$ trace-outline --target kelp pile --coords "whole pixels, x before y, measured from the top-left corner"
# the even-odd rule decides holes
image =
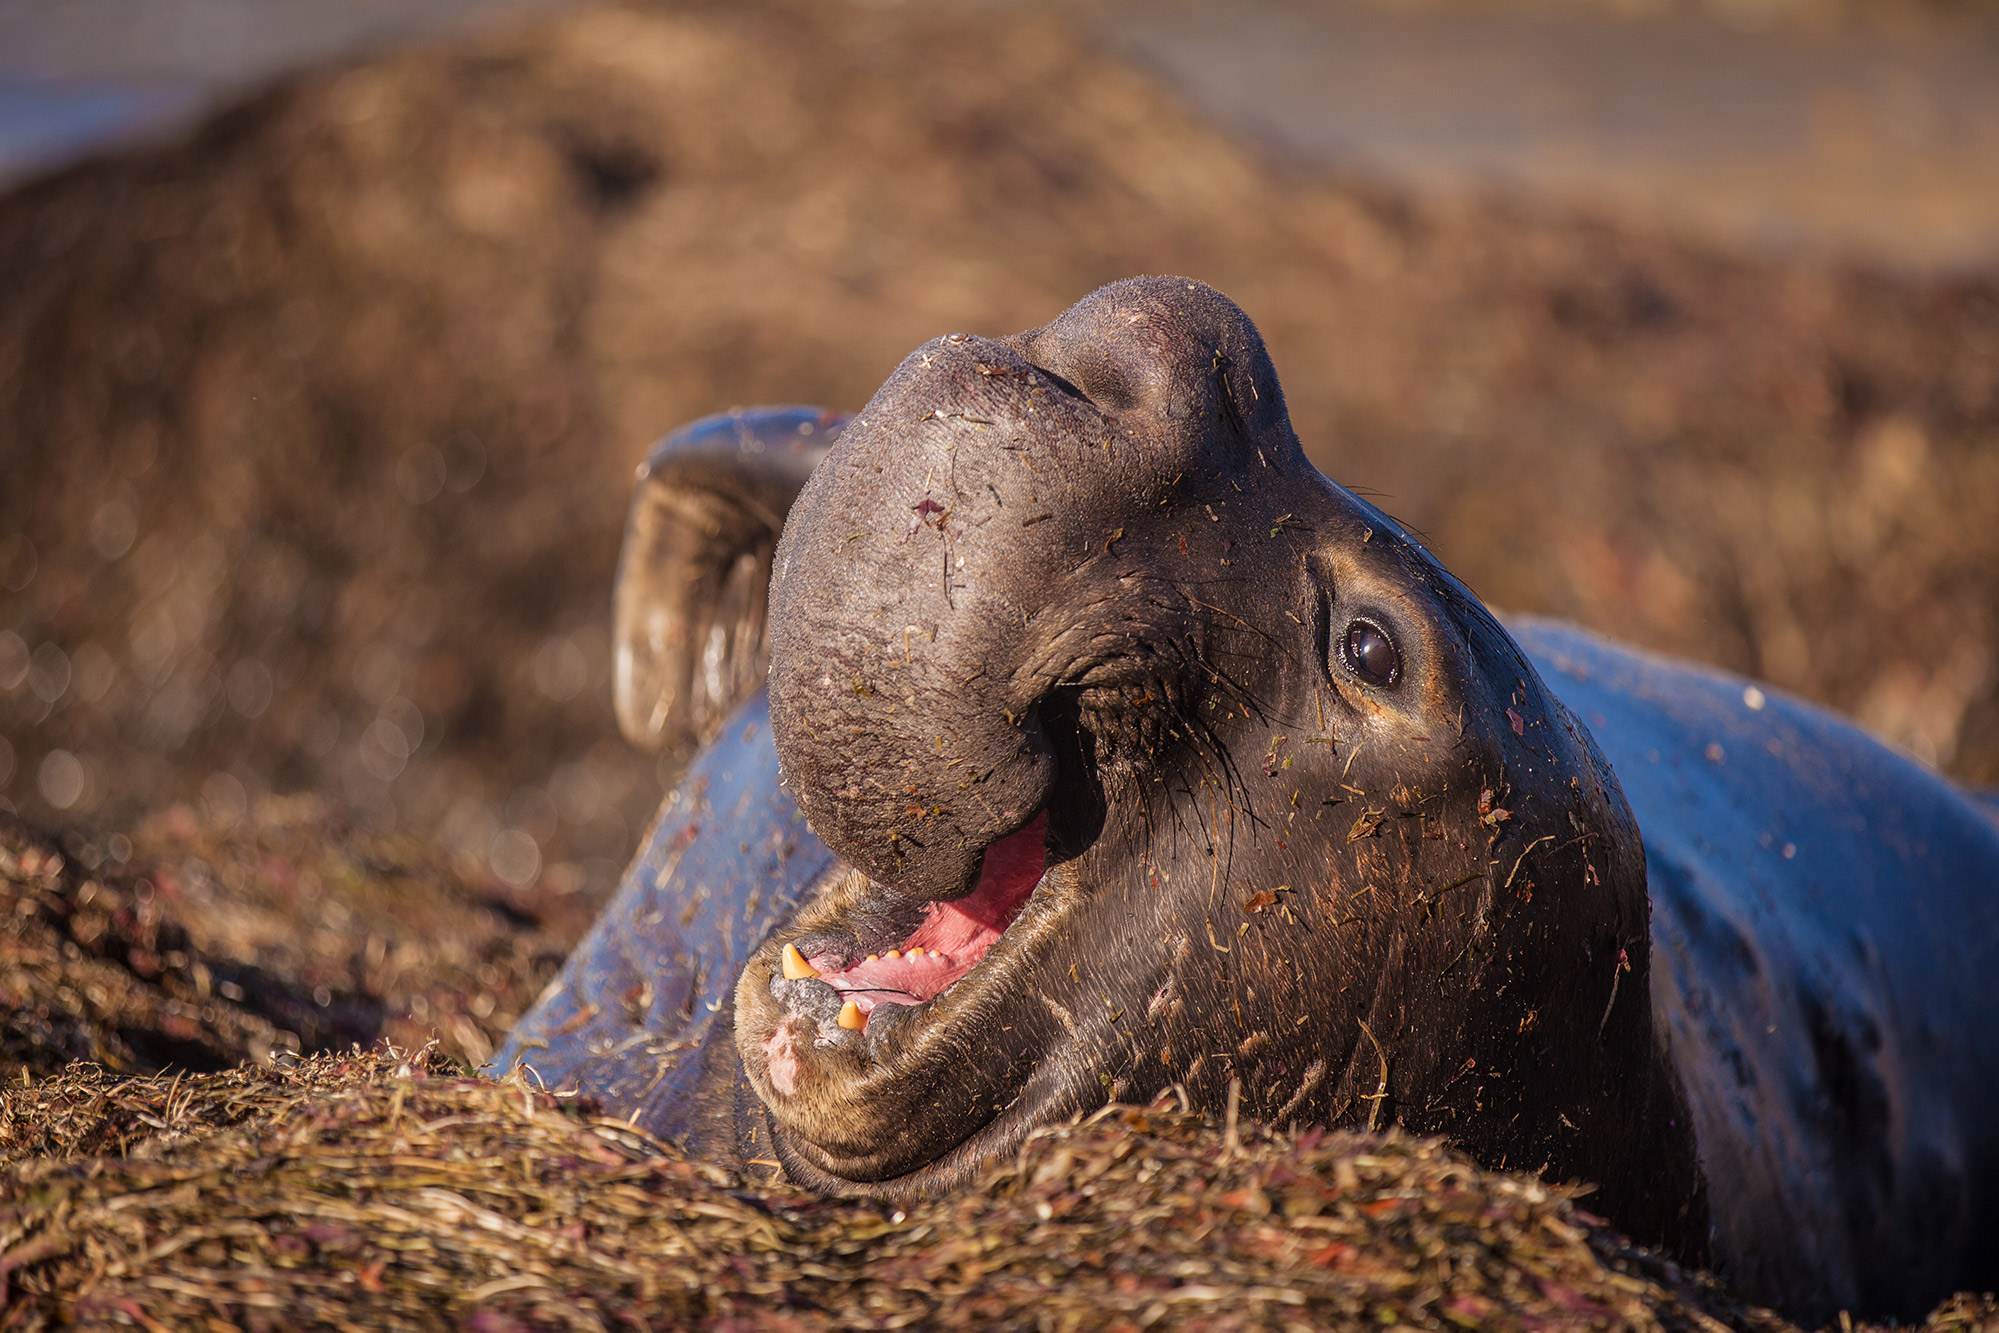
[[[83,1059],[115,1072],[214,1071],[288,1052],[341,1049],[386,1038],[415,1048],[435,1039],[444,1053],[475,1067],[546,983],[594,913],[594,903],[547,876],[533,890],[514,890],[416,841],[358,830],[310,799],[264,800],[243,820],[202,821],[185,808],[171,807],[126,836],[56,841],[0,814],[0,1072],[46,1074]]]
[[[1297,1135],[1213,1125],[1172,1105],[1109,1108],[1083,1123],[1046,1129],[965,1194],[891,1211],[774,1188],[750,1189],[648,1137],[522,1084],[460,1077],[433,1049],[280,1059],[214,1074],[118,1079],[86,1066],[13,1083],[0,1098],[0,1269],[8,1288],[0,1329],[116,1324],[146,1328],[580,1329],[682,1327],[784,1331],[843,1328],[1584,1328],[1780,1330],[1789,1324],[1733,1302],[1713,1282],[1630,1246],[1559,1187],[1477,1168],[1434,1141],[1309,1130]],[[1930,1318],[1937,1331],[1999,1327],[1999,1303],[1958,1298]]]
[[[1308,1131],[1295,1137],[1214,1127],[1172,1105],[1117,1109],[1036,1135],[1015,1159],[960,1196],[889,1212],[778,1189],[748,1190],[644,1136],[526,1086],[449,1076],[449,1060],[381,1051],[299,1058],[205,1075],[117,1080],[87,1066],[8,1087],[0,1120],[8,1202],[0,1211],[0,1267],[10,1285],[7,1329],[126,1319],[143,1327],[579,1328],[693,1326],[807,1329],[851,1327],[1278,1328],[1360,1323],[1422,1327],[1779,1328],[1772,1317],[1734,1305],[1714,1286],[1626,1245],[1557,1188],[1476,1168],[1433,1141]]]

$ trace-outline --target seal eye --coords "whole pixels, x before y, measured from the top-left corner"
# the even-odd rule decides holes
[[[1346,666],[1357,675],[1372,684],[1386,686],[1396,684],[1401,672],[1401,663],[1398,651],[1386,632],[1372,623],[1356,620],[1348,626],[1340,642],[1341,657]]]

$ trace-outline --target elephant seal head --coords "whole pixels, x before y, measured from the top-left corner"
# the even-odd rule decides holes
[[[770,598],[771,724],[784,775],[814,830],[849,869],[756,954],[737,985],[737,1045],[788,1172],[819,1188],[888,1197],[948,1188],[1049,1120],[1179,1085],[1195,1103],[1281,1121],[1390,1124],[1453,1135],[1491,1160],[1612,1180],[1660,1089],[1646,990],[1647,906],[1638,833],[1608,765],[1486,609],[1393,520],[1320,474],[1303,455],[1263,342],[1246,316],[1220,293],[1184,278],[1146,278],[1106,286],[1045,327],[1007,338],[944,336],[912,353],[853,422],[800,494],[776,551]]]

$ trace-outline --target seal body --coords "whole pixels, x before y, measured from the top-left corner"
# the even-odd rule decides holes
[[[726,722],[664,805],[614,896],[532,1010],[514,1028],[494,1062],[544,1083],[592,1097],[610,1113],[708,1157],[739,1165],[769,1154],[757,1141],[754,1117],[738,1117],[736,1090],[739,1067],[733,1044],[733,993],[744,962],[775,925],[792,915],[834,866],[832,854],[810,832],[779,778],[764,695],[759,691]]]
[[[1652,911],[1652,1000],[1694,1121],[1719,1255],[1739,1288],[1814,1314],[1871,1307],[1919,1317],[1938,1293],[1999,1281],[1999,868],[1999,827],[1971,796],[1832,715],[1739,678],[1634,653],[1569,627],[1524,618],[1511,625],[1522,646],[1608,755],[1640,824]]]
[[[893,1198],[953,1189],[1047,1122],[1166,1089],[1278,1123],[1394,1124],[1449,1136],[1485,1163],[1599,1182],[1598,1206],[1637,1238],[1721,1267],[1751,1297],[1811,1318],[1842,1308],[1912,1314],[1950,1287],[1992,1281],[1999,1167],[1984,1108],[1999,1090],[1999,1024],[1983,980],[1999,973],[1999,827],[1970,797],[1825,714],[1732,678],[1643,657],[1554,625],[1500,622],[1391,518],[1326,479],[1303,458],[1261,338],[1226,298],[1187,279],[1141,279],[1099,291],[1047,327],[1000,340],[951,335],[912,353],[802,484],[772,548],[770,514],[804,468],[737,481],[707,458],[680,483],[759,509],[749,559],[706,555],[697,522],[716,505],[645,495],[648,547],[719,588],[771,569],[768,603],[732,593],[719,635],[686,578],[619,602],[655,657],[631,692],[641,737],[708,730],[675,711],[700,677],[699,717],[747,694],[767,644],[770,696],[748,698],[690,772],[605,915],[499,1056],[709,1155],[834,1193]]]

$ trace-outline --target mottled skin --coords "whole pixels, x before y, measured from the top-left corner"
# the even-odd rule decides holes
[[[1742,684],[1642,659],[1555,627],[1524,625],[1529,652],[1392,520],[1321,476],[1303,457],[1257,332],[1225,297],[1184,279],[1140,279],[1098,291],[1046,328],[999,340],[954,335],[919,348],[852,422],[793,505],[772,565],[769,690],[701,761],[592,937],[504,1053],[706,1152],[839,1193],[895,1197],[950,1189],[1047,1121],[1179,1085],[1197,1105],[1282,1122],[1390,1123],[1450,1136],[1484,1162],[1599,1182],[1598,1206],[1638,1237],[1729,1266],[1751,1295],[1809,1314],[1843,1305],[1912,1310],[1991,1254],[1995,1143],[1976,1110],[1999,1092],[1996,1004],[1963,977],[1999,972],[1992,908],[1999,830],[1960,794],[1822,714],[1776,699],[1713,741],[1712,696]],[[1664,748],[1679,787],[1645,776],[1638,819],[1590,727],[1625,770]],[[885,963],[866,956],[975,933],[1005,928],[977,946]],[[1853,827],[1853,802],[1900,811],[1872,831]],[[1537,665],[1586,708],[1588,727],[1550,691]],[[1349,638],[1360,626],[1393,648],[1378,661]],[[1706,756],[1768,741],[1755,764]],[[819,975],[785,975],[787,945]]]

